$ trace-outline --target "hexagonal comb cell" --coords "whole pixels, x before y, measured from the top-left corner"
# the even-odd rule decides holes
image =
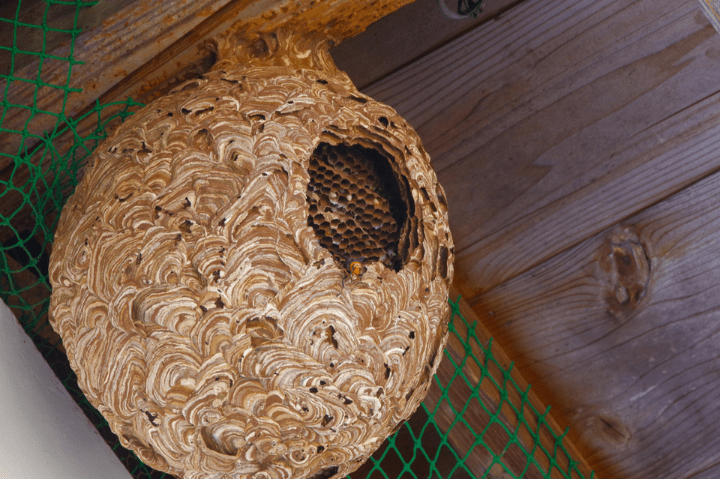
[[[310,179],[307,189],[307,199],[309,206],[308,224],[313,228],[321,245],[330,251],[335,259],[342,264],[349,273],[357,273],[357,263],[379,262],[399,272],[405,260],[402,231],[409,212],[407,199],[409,194],[405,189],[406,182],[399,182],[387,157],[377,150],[356,145],[320,143],[311,156],[309,164]]]

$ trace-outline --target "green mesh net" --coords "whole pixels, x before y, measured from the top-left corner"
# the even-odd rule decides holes
[[[74,119],[65,114],[72,93],[79,91],[70,87],[72,71],[83,67],[73,56],[75,40],[79,35],[78,18],[81,10],[96,4],[79,0],[6,0],[0,8],[0,87],[3,93],[0,108],[0,281],[0,296],[13,312],[63,384],[131,474],[137,478],[160,478],[168,475],[145,466],[132,452],[123,448],[103,417],[92,407],[82,393],[67,360],[59,337],[49,325],[47,315],[51,290],[48,280],[48,258],[60,210],[77,183],[78,171],[109,129],[142,106],[130,99],[120,103],[96,104]],[[429,396],[410,420],[384,442],[372,458],[355,473],[354,477],[471,478],[480,476],[505,477],[583,477],[578,465],[562,444],[566,432],[558,435],[545,420],[548,411],[538,412],[523,389],[512,378],[512,364],[505,368],[492,353],[491,341],[484,346],[475,333],[475,327],[461,315],[457,303],[451,302],[453,313],[449,331],[456,349],[447,351]],[[59,81],[45,78],[43,67],[60,61],[68,70]],[[62,92],[62,100],[49,107],[39,100],[51,90]],[[79,134],[78,123],[92,119],[96,127],[88,134]],[[71,18],[70,26],[52,25],[55,18]],[[65,48],[54,48],[66,42]]]

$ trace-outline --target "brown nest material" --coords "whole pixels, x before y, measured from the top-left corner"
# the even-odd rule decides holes
[[[86,174],[62,212],[51,260],[52,324],[62,337],[80,386],[126,447],[133,449],[147,465],[181,476],[345,476],[361,465],[417,408],[442,357],[449,315],[448,293],[452,275],[452,245],[444,194],[417,135],[394,110],[358,92],[346,75],[336,69],[323,47],[292,44],[291,38],[272,35],[238,48],[230,41],[220,47],[221,60],[210,73],[182,85],[129,118],[91,157]]]

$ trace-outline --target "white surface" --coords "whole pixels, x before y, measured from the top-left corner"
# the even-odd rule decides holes
[[[0,299],[0,478],[131,478],[128,472],[104,441],[59,381],[7,306]]]

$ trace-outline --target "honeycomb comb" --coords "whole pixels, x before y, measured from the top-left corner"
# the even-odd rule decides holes
[[[309,166],[310,180],[308,184],[307,197],[309,208],[308,224],[312,227],[322,246],[330,251],[335,259],[344,266],[349,274],[358,274],[358,263],[379,261],[387,267],[399,272],[404,259],[398,254],[401,241],[401,231],[407,217],[406,194],[399,186],[388,160],[377,150],[355,145],[321,143],[310,158]]]

